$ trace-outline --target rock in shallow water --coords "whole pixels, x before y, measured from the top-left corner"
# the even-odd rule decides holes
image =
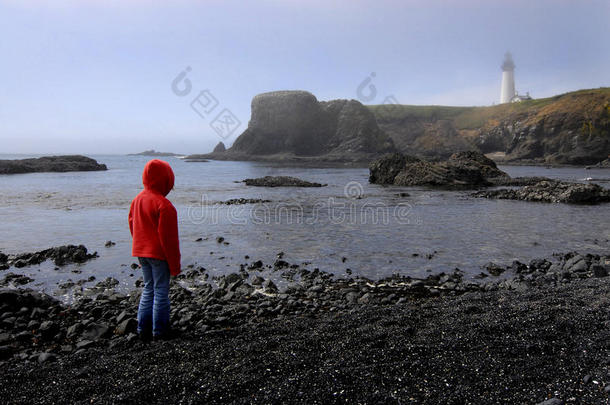
[[[402,186],[409,186],[468,187],[488,186],[496,179],[508,179],[509,175],[498,169],[494,162],[478,152],[459,152],[452,155],[446,162],[430,162],[421,160],[415,157],[398,154],[388,155],[371,163],[369,167],[369,182],[377,184],[390,184]]]
[[[270,187],[319,187],[326,186],[326,184],[311,182],[293,177],[287,176],[266,176],[261,178],[245,179],[244,182],[247,186]]]
[[[222,204],[229,205],[235,205],[254,204],[260,204],[264,203],[271,202],[271,200],[254,198],[233,198],[235,199],[230,199],[226,201],[222,202]]]
[[[103,171],[107,170],[106,164],[100,164],[93,159],[79,155],[67,155],[63,156],[50,156],[46,157],[12,160],[0,160],[0,174],[10,174],[40,172],[59,172],[82,171]]]
[[[596,184],[590,184],[574,183],[550,180],[545,180],[532,185],[525,186],[519,189],[502,189],[486,191],[482,191],[472,194],[474,197],[498,199],[508,199],[537,202],[556,203],[583,204],[594,204],[610,202],[610,190],[604,188]]]
[[[17,267],[22,267],[39,264],[48,259],[53,260],[56,266],[62,266],[71,263],[83,263],[91,259],[98,257],[97,252],[89,254],[87,248],[83,245],[65,245],[63,246],[55,247],[31,253],[26,253],[8,256],[7,260],[7,264]]]
[[[0,286],[7,286],[11,284],[18,286],[25,285],[35,280],[31,278],[24,275],[12,273],[8,273],[0,282]]]

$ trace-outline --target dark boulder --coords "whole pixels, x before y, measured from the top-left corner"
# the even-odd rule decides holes
[[[472,195],[476,197],[499,199],[508,199],[539,202],[556,203],[583,204],[594,204],[610,202],[610,190],[604,188],[596,184],[590,184],[574,183],[551,180],[545,180],[529,186],[525,186],[519,189],[501,189],[477,192]]]
[[[57,360],[57,355],[53,353],[45,352],[39,355],[37,359],[40,364],[48,362],[52,362]]]
[[[505,270],[505,268],[492,262],[490,262],[484,266],[485,268],[489,273],[490,274],[494,276],[498,276],[502,274]]]
[[[448,160],[441,162],[428,162],[413,157],[396,154],[385,156],[369,164],[369,182],[379,184],[391,184],[403,186],[431,186],[450,187],[454,186],[463,187],[489,186],[498,179],[505,179],[510,178],[506,173],[498,169],[494,162],[478,152],[459,152],[450,156]]]
[[[136,319],[132,318],[131,318],[123,320],[115,329],[115,334],[120,335],[128,335],[128,334],[136,332],[137,328],[137,323]]]
[[[39,328],[39,332],[40,332],[43,339],[47,339],[47,340],[52,338],[56,335],[59,330],[59,325],[56,323],[52,321],[43,321]]]
[[[404,168],[409,158],[414,162],[421,161],[417,158],[413,157],[401,154],[402,153],[392,153],[394,154],[389,154],[371,163],[369,168],[370,172],[369,179],[369,183],[382,184],[393,184],[395,178]]]
[[[278,289],[274,282],[270,280],[266,280],[263,284],[263,288],[266,293],[277,293],[278,291]]]
[[[2,289],[0,292],[0,302],[13,311],[17,311],[24,307],[30,308],[34,308],[30,316],[32,318],[36,318],[43,314],[44,314],[42,308],[50,308],[59,305],[58,301],[48,295],[38,292],[30,290],[22,290]]]
[[[107,324],[99,323],[92,323],[87,325],[84,330],[81,337],[85,340],[89,340],[94,341],[99,339],[104,338],[110,333],[110,329]]]
[[[294,177],[286,176],[266,176],[261,178],[247,179],[244,180],[245,184],[249,186],[268,187],[321,187],[326,185],[324,184],[302,180]]]
[[[7,263],[16,267],[22,267],[39,264],[48,259],[54,260],[55,265],[62,266],[71,263],[83,263],[98,256],[96,252],[90,254],[84,245],[65,245],[63,246],[55,247],[31,253],[23,253],[21,254],[8,256]]]
[[[447,162],[449,165],[458,168],[463,168],[463,170],[470,170],[475,169],[475,171],[480,172],[483,178],[487,180],[494,179],[504,179],[509,178],[508,174],[498,169],[496,163],[481,153],[476,151],[465,151],[455,153],[450,156]]]

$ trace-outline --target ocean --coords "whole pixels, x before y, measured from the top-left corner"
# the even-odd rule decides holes
[[[533,258],[550,256],[553,252],[610,253],[610,205],[582,206],[471,198],[470,191],[454,191],[374,185],[368,183],[368,168],[313,168],[254,162],[187,162],[175,157],[166,157],[176,175],[176,188],[167,196],[178,209],[183,269],[188,266],[205,267],[212,276],[239,271],[240,264],[261,260],[271,265],[282,251],[284,260],[344,276],[348,274],[376,279],[398,274],[418,277],[459,268],[471,277],[481,272],[486,263],[510,264],[514,260],[527,261]],[[141,172],[150,156],[90,155],[108,166],[108,172],[38,173],[0,176],[0,251],[8,254],[29,252],[66,244],[83,244],[91,251],[97,251],[100,257],[83,264],[68,265],[58,269],[50,262],[11,271],[26,274],[36,280],[27,286],[55,294],[60,293],[57,284],[96,276],[96,282],[110,276],[119,280],[121,289],[130,290],[139,276],[138,270],[132,270],[131,243],[127,220],[130,202],[141,189]],[[589,178],[605,187],[610,187],[610,169],[552,168],[525,166],[500,166],[512,176],[543,176],[565,180],[580,181]],[[320,188],[270,188],[248,187],[240,180],[268,175],[288,175],[328,185]],[[264,203],[226,206],[223,201],[241,197],[270,200]],[[0,155],[0,159],[23,158],[31,156]],[[114,246],[104,247],[107,240],[115,242]],[[226,243],[218,243],[217,237],[222,237]]]

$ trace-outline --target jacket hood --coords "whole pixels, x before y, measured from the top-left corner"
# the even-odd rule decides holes
[[[146,164],[142,176],[144,188],[155,191],[165,196],[171,191],[174,185],[174,174],[172,168],[167,162],[157,159],[153,159]]]

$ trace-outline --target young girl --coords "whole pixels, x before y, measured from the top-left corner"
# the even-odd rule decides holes
[[[158,339],[167,337],[170,325],[169,321],[170,313],[169,288],[170,275],[177,276],[180,272],[180,255],[178,234],[177,213],[175,208],[165,196],[174,188],[174,175],[169,163],[155,159],[148,162],[145,167],[142,175],[144,188],[131,203],[129,215],[129,227],[133,238],[132,249],[132,255],[137,257],[142,268],[144,285],[140,300],[138,311],[138,333],[142,339],[146,340],[151,338]]]

